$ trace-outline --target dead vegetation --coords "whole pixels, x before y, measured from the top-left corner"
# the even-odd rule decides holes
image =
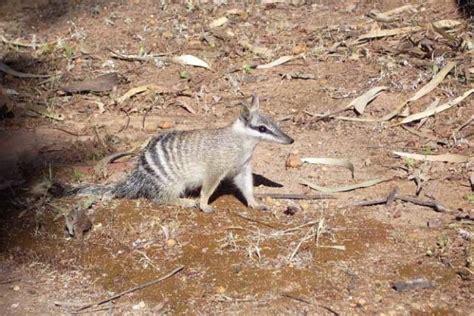
[[[4,194],[0,232],[0,295],[6,299],[0,306],[5,313],[64,312],[257,313],[325,313],[333,315],[359,313],[429,313],[466,314],[472,307],[473,283],[472,231],[474,198],[473,141],[474,43],[472,18],[466,17],[466,6],[459,13],[454,2],[346,2],[263,1],[253,4],[232,4],[222,0],[175,4],[138,1],[69,4],[69,13],[50,22],[40,16],[63,12],[64,4],[56,8],[49,0],[37,2],[20,1],[17,8],[2,4],[4,19],[0,24],[0,117],[2,125],[0,169],[0,188]],[[270,212],[252,212],[225,191],[216,197],[217,213],[209,215],[192,210],[158,206],[148,201],[107,201],[61,198],[57,182],[78,183],[116,180],[130,169],[134,156],[155,132],[223,125],[231,119],[238,105],[254,92],[262,96],[263,105],[298,140],[290,150],[268,147],[257,150],[254,169],[265,177],[256,178],[258,196],[270,206]]]

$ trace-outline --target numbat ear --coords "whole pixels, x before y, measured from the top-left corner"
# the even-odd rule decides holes
[[[240,114],[240,119],[245,123],[247,123],[250,119],[251,115],[251,111],[247,105],[243,104],[242,107]]]
[[[252,95],[252,98],[250,106],[243,104],[242,107],[240,115],[241,120],[245,121],[243,122],[248,122],[252,116],[252,115],[258,111],[259,107],[259,98],[255,95],[256,94]]]
[[[249,110],[252,112],[254,112],[258,111],[259,107],[259,97],[255,94],[253,94],[252,97],[251,104]]]

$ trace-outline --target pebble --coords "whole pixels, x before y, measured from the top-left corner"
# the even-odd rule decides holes
[[[358,307],[362,307],[366,305],[367,303],[365,299],[359,299],[357,302],[356,306]]]
[[[176,240],[172,239],[168,239],[166,242],[167,246],[170,248],[174,247],[177,243]]]
[[[158,123],[158,128],[163,129],[169,129],[173,127],[174,125],[175,124],[171,121],[162,121]]]
[[[299,205],[303,211],[305,211],[309,209],[309,203],[308,203],[304,201],[300,202],[299,201]]]
[[[147,305],[142,301],[140,302],[139,303],[132,306],[133,311],[134,310],[138,310],[142,309]]]
[[[16,284],[13,288],[14,291],[19,291],[20,289],[21,288],[17,285]]]
[[[295,154],[289,154],[286,161],[286,167],[289,168],[299,168],[303,164],[299,155]]]
[[[216,293],[221,294],[225,293],[226,290],[225,287],[221,286],[217,286],[219,287],[216,287]]]

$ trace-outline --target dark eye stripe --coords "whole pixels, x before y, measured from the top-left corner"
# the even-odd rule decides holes
[[[260,133],[261,133],[259,129],[260,126],[257,126],[249,125],[250,128],[259,132]],[[267,128],[265,132],[264,133],[276,136],[276,134],[271,131],[271,130]]]

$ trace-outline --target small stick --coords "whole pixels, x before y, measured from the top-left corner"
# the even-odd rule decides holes
[[[50,128],[53,129],[58,130],[71,135],[74,136],[78,137],[82,136],[86,136],[86,134],[78,134],[74,132],[66,130],[66,129],[59,127],[57,127],[54,126]]]
[[[10,278],[5,280],[1,280],[0,283],[0,285],[8,284],[16,282],[23,280],[22,279],[18,277],[19,278]]]
[[[123,109],[120,109],[121,112],[125,113],[126,117],[127,117],[127,121],[125,125],[121,128],[120,129],[118,132],[119,133],[128,128],[130,123],[130,117],[128,113],[128,112]]]
[[[395,199],[395,198],[399,191],[399,188],[397,187],[395,187],[390,193],[387,197],[386,200],[386,206],[391,206],[391,205]]]
[[[397,195],[395,194],[393,200],[400,200],[405,202],[409,202],[421,206],[429,207],[433,209],[437,212],[450,212],[450,210],[439,202],[435,200],[423,200],[413,197],[409,196]],[[346,206],[340,207],[341,208],[351,207],[358,206],[370,206],[383,204],[387,204],[388,200],[391,196],[392,192],[389,196],[385,198],[366,201],[358,201]]]
[[[449,212],[449,209],[444,206],[440,203],[435,200],[423,200],[408,196],[397,196],[396,199],[403,201],[412,203],[417,205],[429,207],[434,209],[435,211],[440,212]]]
[[[278,229],[278,228],[272,225],[255,219],[247,217],[243,215],[234,212],[230,213],[236,216],[246,220],[249,221],[260,224],[261,225],[274,229]]]
[[[299,297],[294,296],[289,294],[283,293],[284,294],[280,294],[284,297],[286,297],[297,301],[311,305],[313,305],[324,309],[332,313],[333,315],[337,316],[341,315],[339,313],[328,307],[323,305],[318,304],[314,304],[309,301]]]
[[[465,122],[458,127],[453,131],[453,135],[457,134],[457,133],[465,127],[469,125],[474,119],[474,115],[472,116]]]
[[[320,221],[311,221],[309,222],[308,222],[304,224],[291,228],[284,230],[283,233],[287,233],[289,232],[296,231],[304,227],[314,225],[318,223]]]
[[[304,242],[313,238],[318,234],[316,233],[309,233],[314,230],[312,229],[314,228],[310,228],[307,235],[301,239],[296,247],[288,258],[289,259],[287,260],[291,262],[298,252],[300,248]]]
[[[308,200],[329,199],[337,199],[333,195],[325,194],[307,195],[303,194],[281,193],[258,193],[260,194],[255,194],[255,197],[260,198],[270,197],[274,199],[280,199],[299,200]]]
[[[76,311],[81,311],[88,308],[95,306],[101,305],[119,298],[125,295],[150,286],[158,283],[171,277],[177,273],[184,269],[184,266],[179,266],[181,267],[176,268],[166,275],[160,278],[137,286],[124,291],[110,297],[109,298],[90,303],[77,309]]]

